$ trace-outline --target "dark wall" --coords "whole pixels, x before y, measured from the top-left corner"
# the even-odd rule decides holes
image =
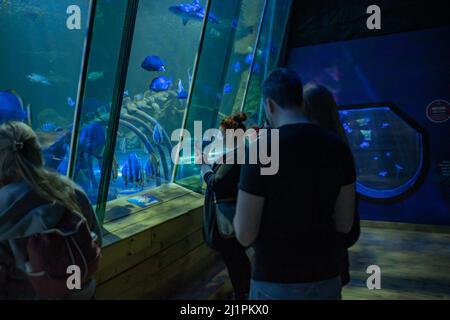
[[[431,121],[426,114],[427,106],[434,100],[450,100],[450,27],[446,27],[410,32],[405,32],[377,37],[329,43],[292,49],[289,51],[287,65],[299,73],[304,83],[315,82],[327,86],[334,94],[339,106],[356,105],[371,103],[391,102],[410,117],[424,130],[429,141],[429,146],[426,150],[428,166],[425,170],[425,179],[420,183],[419,188],[405,198],[391,203],[382,203],[371,201],[361,201],[360,212],[363,219],[432,224],[450,225],[450,174],[447,167],[450,162],[450,119],[441,123]]]
[[[289,37],[289,48],[298,47],[321,43],[384,35],[395,33],[450,25],[450,1],[445,0],[327,0],[294,0]],[[382,30],[369,30],[366,26],[366,22],[369,15],[365,12],[370,5],[378,5],[381,9]]]

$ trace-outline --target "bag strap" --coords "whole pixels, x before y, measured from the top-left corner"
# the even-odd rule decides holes
[[[213,194],[213,200],[215,204],[222,203],[236,203],[238,198],[234,197],[225,198],[218,200],[216,195],[214,191]]]

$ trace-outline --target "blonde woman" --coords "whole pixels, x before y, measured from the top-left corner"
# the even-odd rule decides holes
[[[44,166],[42,152],[36,135],[30,127],[20,122],[10,122],[0,126],[0,299],[34,299],[38,298],[26,275],[28,257],[26,240],[30,235],[38,234],[56,226],[66,211],[81,213],[85,218],[90,229],[95,235],[97,242],[101,246],[101,232],[91,205],[86,195],[70,180],[54,172],[47,170]],[[85,282],[82,288],[68,297],[72,299],[90,299],[94,297],[96,281],[92,278]],[[39,200],[35,205],[24,199],[29,199],[30,195]]]

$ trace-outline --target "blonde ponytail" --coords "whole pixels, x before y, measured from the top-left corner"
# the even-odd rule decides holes
[[[71,211],[81,213],[75,190],[76,186],[73,182],[65,177],[45,169],[41,148],[36,135],[32,129],[24,123],[18,122],[11,122],[6,124],[0,125],[0,184],[4,184],[22,179],[26,181],[40,197],[49,202],[55,202],[65,207]]]

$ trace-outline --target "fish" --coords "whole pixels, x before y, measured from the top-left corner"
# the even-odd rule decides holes
[[[150,88],[150,90],[157,92],[167,91],[170,87],[172,84],[172,80],[164,76],[160,76],[152,80],[152,81],[149,88]]]
[[[90,72],[88,76],[88,80],[93,81],[97,80],[101,78],[103,78],[104,74],[103,72]]]
[[[154,127],[153,134],[153,140],[158,146],[161,143],[162,139],[162,129],[160,125],[158,124]]]
[[[257,63],[255,63],[252,68],[252,72],[255,74],[259,74],[260,70],[260,65]]]
[[[199,21],[203,21],[206,13],[206,9],[202,6],[200,4],[199,0],[194,0],[192,4],[188,3],[175,5],[169,7],[168,10],[178,16],[182,18],[183,25],[187,25],[190,20]],[[214,24],[219,24],[219,20],[211,11],[208,17],[208,21]]]
[[[152,55],[148,55],[144,60],[141,65],[142,68],[148,71],[156,71],[165,72],[165,65],[164,63],[159,56]]]
[[[362,142],[359,146],[362,150],[363,149],[370,147],[370,143],[366,141]]]
[[[79,144],[78,148],[81,153],[87,153],[92,155],[97,158],[101,158],[101,154],[105,145],[106,141],[106,133],[105,129],[101,123],[97,121],[94,121],[83,128],[80,133]]]
[[[231,23],[231,27],[235,29],[237,29],[239,20],[238,18],[234,18]]]
[[[43,124],[41,128],[43,130],[41,131],[47,132],[56,131],[57,127],[54,123],[48,122],[47,122]]]
[[[404,168],[398,164],[395,164],[395,169],[396,167],[397,171],[401,171],[405,169]]]
[[[178,84],[178,88],[177,95],[179,99],[184,100],[182,99],[187,99],[188,95],[187,91],[183,87],[181,79],[179,79]]]
[[[385,155],[387,157],[391,157],[392,153],[390,152],[386,152]]]
[[[374,161],[378,161],[379,159],[379,157],[378,156],[374,156],[373,159]]]
[[[248,53],[245,59],[245,64],[247,65],[251,65],[253,61],[253,53],[249,53],[249,55]]]
[[[27,116],[27,112],[24,108],[22,99],[15,91],[11,90],[0,90],[0,124],[5,123],[11,121],[17,121],[22,122],[26,120]]]
[[[382,177],[387,177],[385,176],[389,173],[386,171],[382,171],[377,174]]]
[[[124,99],[125,97],[129,97],[129,91],[127,90],[128,91],[124,91],[123,95]]]
[[[381,128],[386,128],[390,126],[390,123],[387,123],[385,122],[381,124]]]
[[[236,61],[233,65],[233,70],[235,73],[239,73],[241,70],[241,63],[238,61]]]
[[[76,103],[70,96],[69,98],[68,96],[67,101],[68,106],[73,108],[74,106],[75,108]]]
[[[140,160],[136,154],[137,153],[130,153],[128,156],[127,160],[123,166],[121,172],[122,170],[122,178],[124,179],[125,185],[128,185],[128,182],[135,183],[139,183],[142,179],[142,170],[140,162]]]
[[[348,133],[349,133],[349,134],[353,132],[353,128],[352,130],[348,123],[344,123],[343,126],[344,130]]]
[[[33,73],[30,74],[25,77],[31,82],[36,83],[38,83],[46,86],[50,86],[51,84],[49,80],[44,76],[39,74]]]
[[[228,94],[232,92],[232,86],[228,83],[226,84],[225,85],[223,91],[224,94]]]

